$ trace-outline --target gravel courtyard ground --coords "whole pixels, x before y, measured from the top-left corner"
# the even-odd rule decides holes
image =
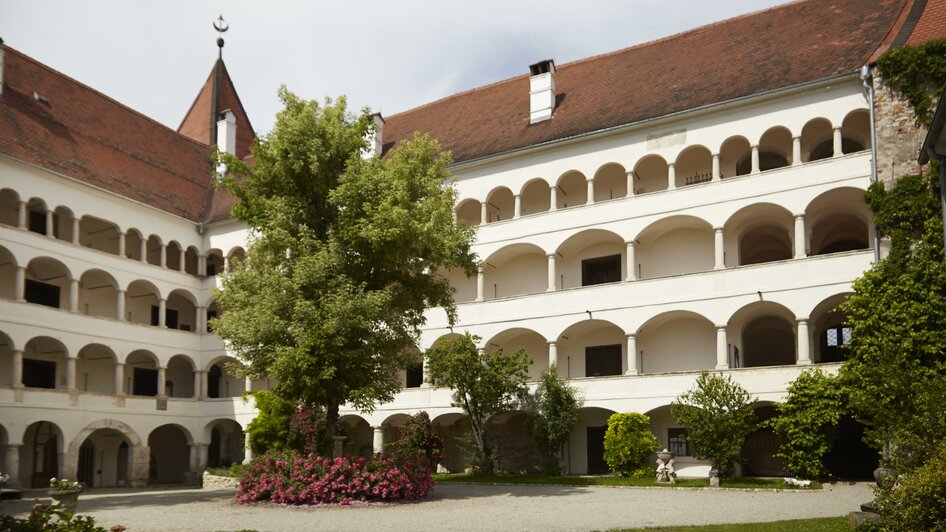
[[[873,497],[868,483],[826,485],[823,491],[801,492],[683,489],[445,484],[438,484],[431,497],[420,503],[398,504],[364,504],[345,507],[319,507],[303,508],[268,505],[242,506],[234,503],[232,490],[173,489],[146,491],[94,491],[82,494],[78,507],[79,513],[94,515],[99,526],[125,525],[129,531],[233,531],[247,529],[263,531],[310,530],[356,531],[399,530],[423,531],[462,530],[518,531],[525,530],[550,531],[606,530],[612,528],[772,521],[776,520],[845,515]],[[26,515],[34,502],[48,502],[41,491],[33,491],[22,501],[0,501],[0,513]]]

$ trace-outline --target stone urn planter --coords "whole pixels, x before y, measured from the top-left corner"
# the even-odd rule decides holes
[[[62,505],[64,509],[74,513],[75,512],[77,503],[81,490],[63,490],[49,489],[48,494],[55,503]]]
[[[667,463],[674,458],[674,454],[667,449],[662,450],[656,453],[657,458],[665,463]]]

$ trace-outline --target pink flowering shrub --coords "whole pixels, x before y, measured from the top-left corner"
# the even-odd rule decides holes
[[[397,464],[386,458],[369,459],[349,457],[327,458],[314,455],[303,456],[285,453],[271,453],[254,460],[242,477],[236,497],[241,504],[262,501],[299,505],[332,504],[349,504],[354,501],[385,501],[422,499],[434,488],[430,468],[413,462]]]

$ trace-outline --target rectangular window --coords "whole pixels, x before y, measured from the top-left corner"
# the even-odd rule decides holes
[[[40,360],[25,358],[23,360],[23,372],[22,377],[23,385],[27,387],[55,389],[56,367],[56,363],[53,361]]]
[[[165,308],[165,324],[167,328],[178,329],[178,310]],[[160,322],[159,319],[160,307],[152,304],[151,309],[151,326],[158,326]]]
[[[44,235],[46,234],[46,216],[45,212],[35,211],[29,211],[28,224],[28,230],[32,232]]]
[[[613,282],[617,282],[621,280],[621,255],[613,255],[609,256],[582,260],[582,286],[587,286]]]
[[[621,375],[622,365],[621,357],[622,353],[621,343],[612,345],[592,346],[585,348],[586,359],[585,361],[586,376],[591,377],[596,376]]]
[[[27,279],[25,282],[25,298],[27,302],[39,304],[56,308],[60,308],[60,288],[57,286]]]
[[[218,314],[219,313],[215,310],[207,310],[206,316],[207,316],[206,322],[207,324],[206,332],[210,332],[212,331],[212,327],[210,323],[210,319],[217,318]]]
[[[406,388],[417,388],[421,386],[423,382],[423,364],[416,364],[408,367],[406,371]]]
[[[690,456],[690,451],[687,439],[687,429],[683,428],[670,428],[668,431],[668,450],[673,453],[676,457],[685,456]]]
[[[156,369],[140,368],[134,368],[133,373],[133,395],[144,396],[157,396],[157,391],[158,372]]]

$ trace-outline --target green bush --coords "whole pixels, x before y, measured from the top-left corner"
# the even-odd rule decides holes
[[[878,493],[877,503],[883,520],[883,528],[893,532],[946,530],[946,440],[938,442],[934,454],[926,464],[908,473],[895,477],[889,477]]]
[[[398,429],[396,439],[385,446],[385,451],[395,462],[400,464],[411,461],[417,462],[419,458],[423,456],[423,464],[432,469],[436,469],[436,465],[440,460],[444,445],[444,440],[435,432],[427,411],[421,411],[410,418],[403,426]]]
[[[659,443],[649,427],[650,420],[646,415],[635,413],[615,413],[609,419],[604,441],[604,458],[611,470],[620,474],[625,477],[635,477],[639,478],[651,475],[651,469],[646,461],[651,454],[658,449]]]
[[[544,456],[544,470],[546,474],[553,476],[561,474],[561,451],[578,419],[583,400],[575,389],[568,385],[567,381],[559,376],[554,364],[547,372],[543,373],[539,384],[533,393],[522,393],[519,399],[520,408],[528,415],[530,432]]]
[[[78,515],[65,509],[59,505],[36,504],[27,518],[17,518],[13,516],[0,514],[0,531],[7,532],[106,532],[105,528],[96,526],[95,519],[90,516]],[[110,530],[118,532],[124,531],[125,527],[116,524]]]

